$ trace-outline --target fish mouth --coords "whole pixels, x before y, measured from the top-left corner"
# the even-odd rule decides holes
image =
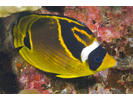
[[[115,68],[113,67],[117,66],[117,61],[111,56],[107,53],[106,56],[105,56],[103,61],[99,68],[98,67],[97,71],[101,71],[111,68]]]
[[[111,68],[115,68],[117,66],[118,62],[116,62],[116,65]]]

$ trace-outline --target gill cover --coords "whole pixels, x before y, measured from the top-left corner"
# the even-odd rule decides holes
[[[25,61],[37,68],[44,71],[58,74],[57,77],[66,78],[72,78],[86,76],[91,75],[99,71],[101,71],[114,66],[117,62],[112,62],[115,63],[109,66],[108,65],[105,61],[111,60],[113,59],[114,61],[114,58],[110,58],[108,55],[104,57],[106,58],[100,66],[98,66],[97,70],[91,70],[87,64],[84,62],[88,61],[82,61],[81,53],[83,49],[84,48],[89,46],[93,44],[94,41],[98,42],[97,41],[93,34],[88,28],[88,27],[78,21],[74,19],[62,16],[48,15],[42,15],[30,14],[19,19],[18,23],[14,25],[13,30],[14,44],[15,48],[22,47],[19,51],[20,54]]]

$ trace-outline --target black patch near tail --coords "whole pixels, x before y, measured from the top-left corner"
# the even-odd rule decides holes
[[[107,52],[107,51],[100,46],[98,47],[90,53],[88,57],[88,61],[87,61],[89,64],[89,68],[92,70],[96,71],[100,66],[103,61],[104,58]]]
[[[29,48],[31,51],[31,48],[29,36],[28,32],[26,32],[26,37],[24,38],[24,42],[25,46]]]

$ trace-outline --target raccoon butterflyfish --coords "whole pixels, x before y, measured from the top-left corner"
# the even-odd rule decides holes
[[[94,35],[86,25],[74,19],[67,17],[63,16],[51,15],[45,15],[29,14],[31,15],[24,16],[18,20],[18,22],[14,25],[13,29],[14,47],[16,48],[20,48],[19,51],[20,54],[24,60],[33,66],[43,71],[58,74],[55,76],[62,78],[74,78],[86,76],[94,74],[97,72],[105,70],[114,66],[116,66],[117,62],[114,58],[109,55],[105,49],[101,47]]]

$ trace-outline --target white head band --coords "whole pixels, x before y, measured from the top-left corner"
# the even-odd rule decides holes
[[[94,41],[92,44],[84,48],[83,49],[81,53],[81,58],[83,62],[88,59],[88,55],[95,49],[100,45],[97,41]]]

